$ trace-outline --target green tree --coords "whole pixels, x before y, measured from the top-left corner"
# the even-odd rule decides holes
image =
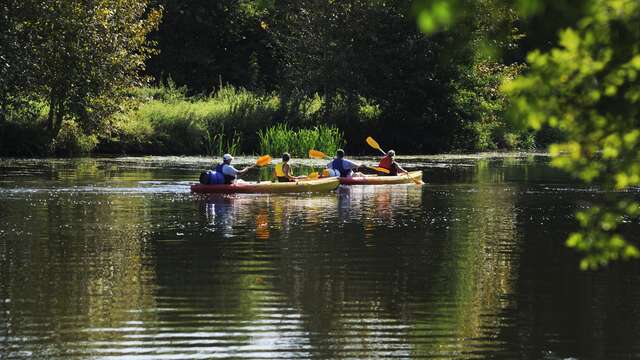
[[[482,1],[471,4],[475,12],[482,15],[482,22],[471,19],[450,30],[426,35],[416,29],[411,4],[403,1],[382,2],[362,0],[337,2],[318,0],[296,0],[277,4],[273,13],[270,31],[273,37],[275,59],[281,72],[279,88],[283,110],[297,108],[297,101],[317,93],[324,98],[321,121],[335,123],[345,130],[346,139],[362,139],[365,131],[402,150],[414,152],[434,152],[469,146],[468,136],[473,136],[470,124],[478,120],[480,115],[463,113],[457,103],[456,94],[460,89],[467,89],[470,95],[479,87],[479,81],[467,77],[467,72],[487,67],[476,66],[481,45],[476,41],[489,31],[498,38],[498,29],[506,28],[514,16],[484,5],[489,1]],[[380,115],[372,123],[364,123],[356,114],[362,103],[374,104],[380,111]],[[486,100],[496,104],[502,102],[503,98],[487,95]],[[475,106],[483,101],[471,101],[464,105]],[[492,76],[504,68],[492,67]],[[494,80],[496,90],[499,81]]]
[[[565,170],[588,183],[594,182],[609,190],[607,199],[576,213],[581,229],[571,234],[566,244],[584,253],[580,263],[581,269],[596,268],[613,260],[640,257],[637,237],[625,237],[624,224],[637,220],[640,215],[640,203],[627,194],[640,184],[640,108],[638,104],[640,100],[640,3],[634,0],[592,0],[586,1],[502,0],[505,5],[516,10],[528,29],[542,29],[527,46],[531,48],[539,47],[543,49],[531,51],[526,57],[529,67],[525,73],[515,79],[506,79],[502,88],[512,100],[512,115],[530,127],[540,129],[544,126],[560,129],[566,136],[566,140],[550,147],[552,165]],[[423,31],[430,33],[441,31],[470,15],[463,10],[468,0],[416,0],[417,21]],[[558,45],[551,48],[547,45],[555,41],[547,36],[561,28]]]
[[[588,12],[574,28],[567,28],[560,33],[559,46],[547,52],[534,51],[527,55],[531,70],[526,75],[504,84],[505,91],[514,97],[515,111],[534,128],[547,124],[561,129],[568,134],[568,141],[551,146],[552,164],[588,182],[600,182],[606,189],[623,191],[640,184],[640,23],[640,3],[632,0],[591,0]],[[594,205],[576,214],[582,229],[569,237],[566,244],[586,253],[581,263],[582,268],[595,268],[616,259],[640,256],[637,238],[626,238],[623,234],[622,224],[640,216],[640,204],[629,196],[611,196],[605,203]]]
[[[30,32],[22,31],[18,19],[22,18],[23,9],[21,0],[8,0],[0,4],[0,124],[13,112],[22,107],[26,107],[31,88],[35,81],[35,77],[38,71],[33,58],[29,56],[28,47],[24,46],[29,40]]]
[[[104,120],[124,105],[127,89],[143,84],[140,72],[144,69],[145,61],[153,51],[152,45],[147,39],[147,34],[156,27],[161,17],[161,9],[149,9],[146,0],[137,1],[117,0],[86,1],[54,0],[42,1],[34,0],[12,1],[2,10],[11,14],[12,20],[3,31],[3,39],[15,40],[17,47],[10,48],[5,60],[5,67],[26,70],[17,76],[28,95],[44,100],[48,106],[47,126],[53,138],[57,135],[66,116],[75,120],[87,134],[96,131],[104,125]],[[4,99],[22,95],[9,93],[13,88],[5,86]],[[22,66],[20,62],[25,62],[28,66]]]

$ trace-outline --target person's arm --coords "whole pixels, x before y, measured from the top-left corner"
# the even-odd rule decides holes
[[[255,165],[251,165],[242,169],[243,170],[237,170],[238,175],[239,174],[243,174],[247,172],[249,170],[255,167],[257,165],[253,164]]]
[[[344,167],[355,171],[357,171],[361,166],[362,168],[362,164],[356,163],[352,161],[348,160],[344,160],[344,164],[348,166]]]
[[[394,161],[393,163],[396,167],[396,171],[400,173],[408,173],[408,171],[407,171],[401,167],[398,163]]]

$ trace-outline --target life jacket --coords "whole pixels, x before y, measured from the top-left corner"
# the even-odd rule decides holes
[[[283,168],[284,162],[280,162],[275,165],[275,175],[279,182],[289,182],[290,180],[286,175],[284,172]],[[291,169],[289,169],[290,173],[291,175]]]
[[[381,159],[378,166],[382,168],[384,168],[388,170],[391,170],[393,161],[391,157],[387,155]]]
[[[390,171],[389,175],[393,176],[397,175],[397,169],[394,165],[393,159],[389,156],[388,155],[384,157],[383,157],[379,163],[378,167],[384,168]]]
[[[341,159],[335,158],[332,163],[332,167],[334,170],[338,170],[340,174],[340,177],[347,177],[351,174],[351,170],[346,170],[344,167],[343,160]]]
[[[283,166],[284,164],[282,161],[281,163],[277,163],[275,166],[275,173],[276,177],[286,177],[286,175],[283,170]]]

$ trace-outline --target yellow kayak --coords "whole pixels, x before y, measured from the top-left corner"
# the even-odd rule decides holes
[[[421,183],[422,177],[422,171],[413,171],[408,173],[408,175],[403,174],[395,176],[366,175],[361,176],[345,177],[340,177],[340,184],[349,185],[373,185],[394,184],[415,183],[414,179]]]
[[[327,192],[339,187],[340,181],[335,177],[310,180],[301,180],[293,182],[273,182],[269,181],[263,182],[245,182],[241,181],[228,185],[213,185],[195,184],[191,185],[191,191],[198,193],[292,193],[315,192]]]

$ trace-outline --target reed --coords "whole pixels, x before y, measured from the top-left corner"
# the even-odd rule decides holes
[[[285,152],[289,152],[292,156],[299,157],[306,157],[309,149],[314,149],[322,151],[329,154],[333,153],[344,144],[343,134],[337,128],[321,125],[312,128],[295,130],[290,128],[285,124],[280,123],[262,130],[258,131],[259,145],[261,154],[269,154],[273,156],[278,156]]]

